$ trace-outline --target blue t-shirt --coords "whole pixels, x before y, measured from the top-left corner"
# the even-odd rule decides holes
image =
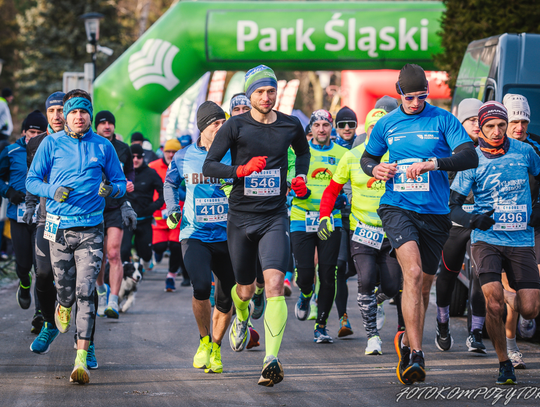
[[[426,160],[432,157],[441,158],[451,156],[453,150],[460,145],[472,141],[461,124],[452,114],[440,108],[432,106],[426,103],[424,109],[420,114],[408,115],[399,108],[380,118],[373,129],[366,150],[369,154],[381,157],[389,150],[389,163],[398,163],[401,169],[413,162]],[[447,171],[430,171],[423,175],[419,183],[415,184],[407,180],[404,174],[397,173],[395,177],[387,181],[386,190],[379,204],[386,204],[425,214],[448,214],[449,186]],[[398,189],[402,186],[414,188],[407,191],[400,192],[394,188]]]
[[[451,189],[466,196],[472,188],[475,200],[473,213],[485,213],[495,208],[497,210],[493,216],[498,223],[486,231],[474,229],[471,236],[471,243],[480,241],[495,245],[515,247],[534,247],[534,228],[527,225],[530,220],[532,204],[529,182],[529,173],[536,177],[540,172],[540,159],[531,146],[525,143],[510,138],[510,147],[507,153],[502,157],[491,159],[486,158],[479,148],[476,149],[479,159],[479,164],[477,168],[459,172],[453,182]]]
[[[228,201],[224,191],[219,188],[222,186],[220,178],[205,177],[202,172],[202,167],[207,155],[207,151],[195,143],[177,152],[172,159],[166,174],[165,182],[182,189],[183,180],[185,184],[186,194],[181,225],[180,240],[191,238],[200,240],[207,243],[227,241],[226,229],[227,225]],[[175,206],[178,201],[177,197],[167,199],[170,194],[166,194],[167,208]],[[227,165],[231,164],[230,152],[227,152],[221,162]]]

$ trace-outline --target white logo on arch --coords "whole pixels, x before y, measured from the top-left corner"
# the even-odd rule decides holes
[[[180,82],[172,71],[172,67],[173,59],[179,51],[179,48],[169,42],[159,39],[149,39],[144,44],[141,51],[134,53],[129,59],[129,65],[128,67],[129,77],[136,91],[142,87],[149,84],[157,84],[161,85],[170,91]]]

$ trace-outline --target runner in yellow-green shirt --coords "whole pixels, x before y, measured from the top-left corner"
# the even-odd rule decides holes
[[[367,137],[365,142],[357,147],[345,153],[340,162],[329,186],[325,189],[320,206],[320,222],[318,234],[321,239],[331,238],[333,230],[330,220],[330,215],[335,203],[336,198],[344,185],[350,180],[352,188],[352,197],[350,221],[351,252],[358,275],[358,302],[363,319],[363,324],[367,334],[368,342],[365,351],[365,355],[377,355],[382,354],[382,344],[377,327],[377,302],[375,292],[376,285],[380,280],[382,291],[388,298],[392,298],[399,292],[401,281],[401,269],[396,259],[390,256],[391,246],[382,228],[382,223],[377,213],[379,202],[385,190],[385,183],[367,175],[361,169],[360,160],[368,142],[371,131],[377,120],[387,113],[381,109],[373,109],[368,114],[366,120],[366,129]],[[382,161],[388,161],[388,154],[382,157]]]

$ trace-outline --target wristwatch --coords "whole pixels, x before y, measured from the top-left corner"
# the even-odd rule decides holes
[[[436,157],[432,157],[427,160],[429,162],[433,162],[434,164],[434,168],[435,166],[434,171],[435,171],[439,169],[438,161]]]

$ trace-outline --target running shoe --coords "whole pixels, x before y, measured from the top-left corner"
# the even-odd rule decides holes
[[[30,282],[27,286],[24,286],[20,281],[16,294],[16,299],[19,306],[23,309],[27,309],[30,307],[32,298],[31,297],[31,279]]]
[[[115,319],[119,319],[119,308],[118,303],[111,301],[110,301],[106,309],[105,310],[105,315],[109,318]]]
[[[191,286],[191,282],[189,278],[184,278],[180,285],[183,287],[187,287]]]
[[[382,341],[379,336],[373,336],[368,340],[366,349],[365,350],[365,354],[368,355],[382,355]]]
[[[485,345],[483,344],[482,331],[479,329],[475,329],[468,337],[466,341],[466,346],[468,347],[468,351],[477,353],[486,354],[487,352]]]
[[[69,329],[70,325],[71,313],[71,307],[69,308],[64,307],[59,304],[57,304],[55,311],[55,323],[58,330],[62,333],[66,333]]]
[[[31,324],[32,324],[31,333],[38,334],[40,333],[43,326],[44,320],[43,316],[40,310],[38,310],[34,315]]]
[[[346,313],[340,318],[340,328],[338,332],[338,338],[340,338],[348,336],[353,334],[353,332],[349,320],[348,322],[348,317]]]
[[[453,345],[453,339],[450,333],[449,328],[449,322],[441,323],[437,320],[436,334],[435,343],[437,347],[440,351],[446,351],[450,350]]]
[[[248,344],[245,349],[249,349],[260,346],[260,345],[259,341],[260,337],[257,331],[251,326],[249,326],[250,335],[250,339]]]
[[[210,356],[212,349],[213,344],[210,342],[210,338],[208,335],[201,339],[200,338],[200,343],[196,353],[193,359],[193,367],[199,369],[203,369],[210,368]]]
[[[40,333],[30,346],[30,350],[35,353],[40,354],[44,354],[50,351],[50,345],[59,334],[59,329],[54,328],[52,324],[45,322],[42,328]]]
[[[312,295],[309,307],[310,305],[309,314],[306,320],[317,320],[318,310],[317,295],[315,294]]]
[[[405,330],[405,326],[403,325],[398,324],[397,331],[398,332],[404,332]]]
[[[297,319],[302,321],[306,320],[310,312],[310,301],[312,297],[311,296],[307,297],[302,293],[301,292],[298,300],[295,306],[295,315]]]
[[[509,363],[502,366],[499,369],[499,375],[496,384],[501,385],[516,385],[518,384],[514,369],[514,367]]]
[[[281,382],[284,377],[284,373],[283,368],[278,358],[272,355],[270,355],[265,358],[260,378],[257,384],[268,387],[273,387],[273,385]]]
[[[248,325],[248,321],[240,321],[237,315],[236,315],[230,328],[229,337],[230,341],[230,345],[233,351],[238,352],[242,351],[246,347],[250,340],[250,331]]]
[[[535,319],[528,320],[524,319],[520,314],[517,329],[519,333],[522,338],[529,339],[533,337],[536,331],[536,323]]]
[[[259,294],[254,294],[252,298],[252,306],[251,306],[253,310],[252,317],[255,320],[259,319],[264,314],[265,308],[264,291]]]
[[[87,358],[86,360],[88,369],[90,369],[94,370],[98,368],[98,363],[95,354],[95,349],[94,342],[92,341],[91,340],[87,351]]]
[[[514,369],[526,369],[526,365],[523,359],[523,356],[521,352],[517,351],[512,351],[507,353],[510,360],[512,363]]]
[[[284,282],[284,294],[286,297],[290,297],[292,293],[291,284],[291,282],[287,279],[285,279]]]
[[[328,333],[325,325],[323,325],[315,324],[314,335],[314,342],[317,343],[333,343],[333,339],[332,338]]]
[[[70,382],[76,382],[80,384],[85,384],[89,383],[89,372],[87,367],[86,360],[81,358],[78,353],[75,361],[74,368],[70,376]]]
[[[425,366],[424,355],[422,351],[413,350],[413,351],[410,357],[410,362],[409,364],[402,373],[401,377],[404,384],[412,384],[416,382],[424,382],[426,374],[425,370]]]
[[[394,339],[394,343],[395,349],[399,359],[398,364],[396,369],[396,373],[399,380],[402,384],[412,384],[405,382],[403,376],[403,372],[409,364],[410,358],[410,348],[407,346],[402,346],[402,339],[404,335],[405,331],[398,331]]]
[[[105,317],[105,311],[107,307],[108,302],[110,293],[110,288],[108,284],[104,284],[105,290],[107,290],[103,293],[99,293],[98,291],[98,302],[97,315],[100,317]]]
[[[175,283],[175,279],[170,277],[167,277],[165,283],[165,287],[164,291],[167,292],[173,292],[176,290]]]
[[[385,313],[383,303],[379,303],[381,304],[377,304],[377,311],[376,318],[377,330],[379,331],[383,328],[385,321]]]
[[[205,369],[205,373],[223,373],[223,366],[221,358],[221,346],[215,343],[211,343],[211,353],[209,359],[209,366]]]

